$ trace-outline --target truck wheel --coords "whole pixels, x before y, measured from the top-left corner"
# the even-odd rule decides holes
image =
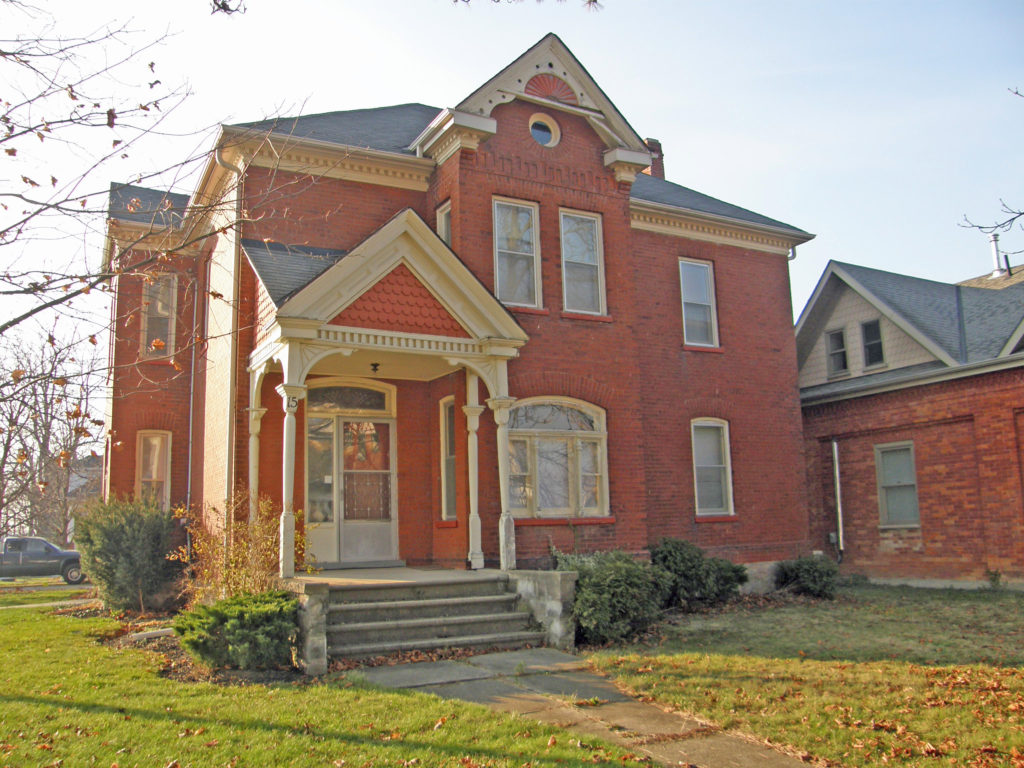
[[[76,563],[70,563],[65,566],[62,571],[62,576],[66,583],[71,584],[79,584],[83,581],[85,577],[81,569],[80,564]]]

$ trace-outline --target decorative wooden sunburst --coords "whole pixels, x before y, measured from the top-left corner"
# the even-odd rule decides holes
[[[558,101],[563,103],[577,105],[578,101],[574,92],[566,82],[552,74],[542,73],[534,76],[526,83],[525,94],[536,97]]]

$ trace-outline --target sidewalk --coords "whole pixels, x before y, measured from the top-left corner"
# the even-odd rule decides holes
[[[356,670],[346,674],[388,688],[414,689],[442,697],[484,704],[493,709],[563,727],[583,737],[598,737],[648,757],[660,765],[708,768],[746,768],[753,765],[768,768],[794,768],[805,764],[800,760],[738,737],[722,733],[714,728],[626,695],[607,679],[587,670],[584,661],[567,653],[543,648],[539,649],[484,654],[456,661],[427,662]]]

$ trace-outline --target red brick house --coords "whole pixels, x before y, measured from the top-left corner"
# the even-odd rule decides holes
[[[683,537],[740,562],[764,562],[799,555],[808,549],[801,433],[787,259],[811,234],[665,180],[660,144],[641,138],[562,42],[550,34],[449,110],[411,104],[224,126],[198,187],[190,198],[118,185],[111,194],[109,260],[116,268],[107,490],[119,494],[152,494],[163,502],[222,510],[235,488],[257,489],[282,510],[283,572],[290,573],[294,523],[304,527],[309,554],[324,567],[404,562],[452,567],[527,567],[548,564],[551,545],[565,551],[616,548],[638,552],[665,536]]]
[[[831,261],[796,325],[813,547],[838,553],[844,570],[883,579],[981,582],[992,573],[1009,580],[1024,579],[1024,270],[1010,275],[1004,270],[957,284],[948,284]]]

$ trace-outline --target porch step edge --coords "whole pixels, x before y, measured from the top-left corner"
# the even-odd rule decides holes
[[[473,614],[462,616],[440,617],[432,617],[416,619],[399,619],[387,621],[355,623],[327,624],[327,632],[352,633],[363,631],[377,631],[398,632],[404,629],[477,623],[483,621],[498,623],[506,622],[511,623],[527,621],[533,618],[528,612],[514,612],[479,614]]]
[[[469,578],[443,578],[429,581],[373,582],[345,584],[330,584],[329,588],[332,593],[354,592],[355,593],[380,590],[418,589],[424,589],[428,590],[433,587],[466,586],[481,584],[491,585],[497,583],[507,584],[509,579],[507,574],[501,573]]]
[[[365,611],[370,609],[378,610],[430,608],[456,604],[463,605],[502,602],[514,603],[519,597],[514,592],[491,595],[398,600],[390,601],[377,601],[369,603],[329,603],[328,608],[329,613],[349,613]]]
[[[328,654],[329,658],[353,658],[387,654],[406,651],[458,647],[485,646],[506,647],[513,644],[518,645],[533,643],[539,646],[544,645],[545,633],[541,630],[536,631],[528,631],[418,640],[343,646],[328,646]]]

